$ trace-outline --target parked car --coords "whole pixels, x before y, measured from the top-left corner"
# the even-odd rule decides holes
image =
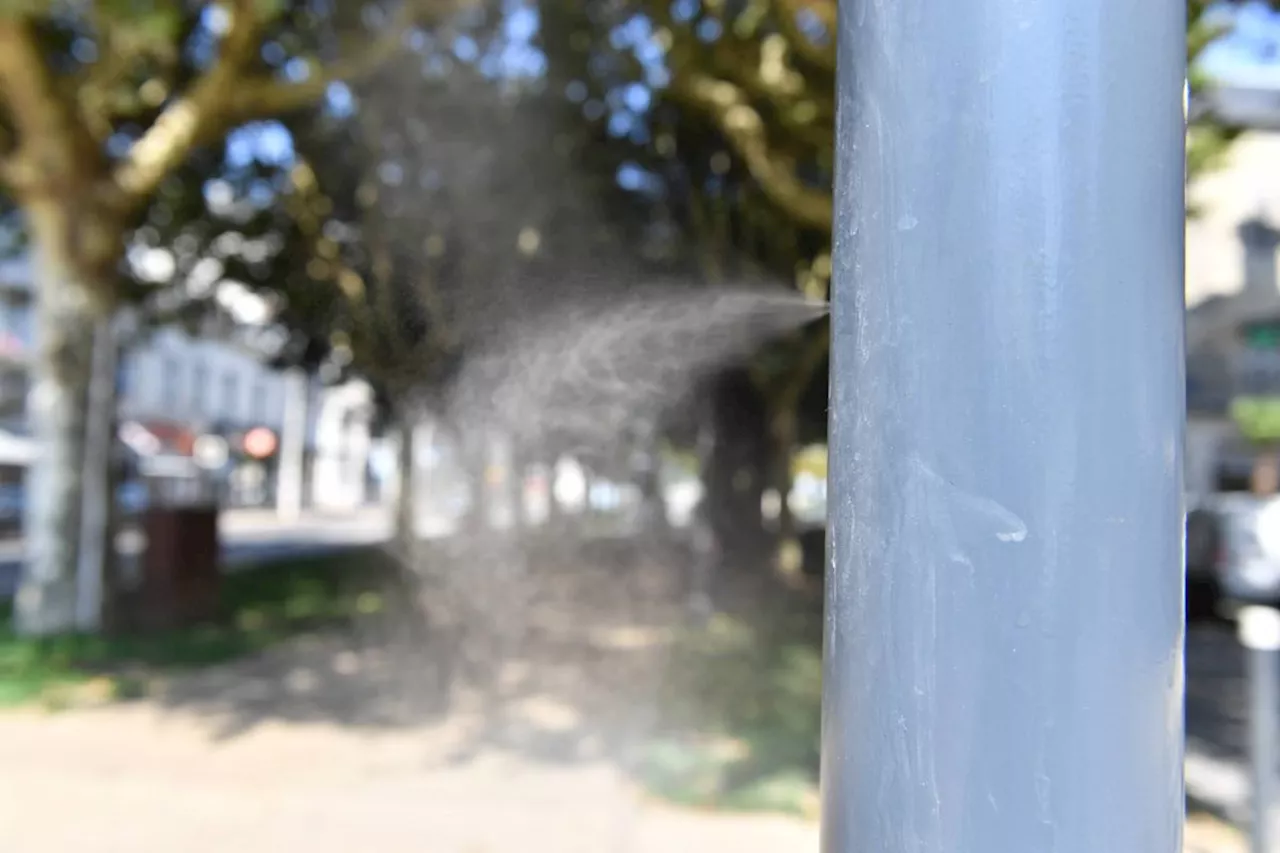
[[[1228,613],[1241,603],[1252,602],[1280,604],[1280,497],[1261,498],[1248,493],[1225,493],[1208,497],[1189,509],[1186,525],[1186,565],[1189,605],[1202,604],[1207,599],[1218,612]]]
[[[1189,509],[1186,520],[1185,546],[1187,613],[1190,618],[1212,616],[1216,610],[1220,595],[1218,576],[1219,566],[1223,559],[1222,546],[1222,519],[1210,507],[1199,506]]]
[[[25,510],[25,490],[21,484],[15,483],[0,486],[0,528],[6,531],[14,530],[20,528]]]

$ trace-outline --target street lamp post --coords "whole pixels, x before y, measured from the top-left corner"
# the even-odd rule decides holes
[[[1280,698],[1278,653],[1280,649],[1280,611],[1268,604],[1245,604],[1238,615],[1238,638],[1247,651],[1250,710],[1249,714],[1251,766],[1253,775],[1251,845],[1251,853],[1272,853],[1270,809],[1274,799],[1277,752],[1277,725],[1275,709]]]
[[[302,370],[294,369],[285,372],[283,387],[284,409],[279,442],[279,455],[277,489],[277,516],[287,521],[295,521],[300,517],[304,500],[303,490],[307,435],[309,392],[307,376]]]
[[[823,742],[823,851],[911,851],[915,853],[1176,853],[1182,827],[1183,576],[1182,567],[1184,4],[1162,0],[842,0],[840,13],[830,429],[830,517]]]

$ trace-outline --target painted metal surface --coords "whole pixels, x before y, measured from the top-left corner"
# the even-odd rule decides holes
[[[1184,8],[1167,0],[894,0],[843,0],[840,13],[831,408],[830,516],[823,749],[823,848],[826,853],[1175,853],[1182,833],[1182,569]]]

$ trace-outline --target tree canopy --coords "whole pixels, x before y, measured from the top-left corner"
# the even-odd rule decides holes
[[[501,314],[516,316],[539,307],[543,293],[604,256],[612,260],[603,278],[629,283],[649,265],[712,281],[781,277],[813,297],[826,296],[830,272],[837,0],[102,0],[13,0],[0,11],[0,187],[21,214],[38,272],[39,347],[32,373],[45,405],[32,411],[33,431],[53,450],[34,469],[32,577],[43,578],[19,603],[19,613],[51,612],[40,600],[63,602],[61,616],[29,620],[29,626],[65,626],[72,583],[87,402],[94,331],[124,298],[138,299],[159,318],[180,316],[232,284],[260,294],[295,340],[282,355],[357,369],[384,386],[439,385]],[[768,348],[750,371],[773,411],[773,430],[794,437],[794,415],[825,366],[826,331],[819,325]],[[1199,125],[1188,133],[1191,173],[1211,166],[1235,131]],[[1193,60],[1219,32],[1207,0],[1188,0],[1188,58]],[[1193,72],[1188,83],[1196,92],[1207,83]]]

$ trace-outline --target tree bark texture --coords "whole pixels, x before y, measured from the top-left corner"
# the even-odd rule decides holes
[[[665,498],[662,488],[661,471],[661,458],[657,425],[651,421],[641,421],[633,431],[630,464],[633,481],[639,493],[640,505],[640,521],[639,528],[642,535],[664,537],[669,533],[669,528]]]
[[[113,503],[112,454],[115,441],[116,371],[118,360],[118,344],[114,323],[109,318],[97,321],[94,335],[86,425],[86,433],[82,480],[81,537],[78,556],[77,581],[77,628],[82,631],[99,631],[103,623],[107,581],[107,565],[113,546],[111,507]]]
[[[397,542],[401,545],[412,545],[417,539],[416,518],[416,482],[415,438],[418,427],[413,418],[403,411],[395,411],[396,428],[399,434],[397,449],[397,477],[398,483],[395,512],[395,534]]]
[[[773,413],[771,421],[771,436],[773,443],[771,466],[771,487],[778,492],[779,500],[776,534],[780,548],[787,546],[795,537],[795,524],[789,501],[793,480],[792,466],[797,434],[797,414],[793,406]]]
[[[77,626],[77,567],[90,406],[89,393],[93,369],[93,346],[98,320],[106,314],[102,295],[112,291],[109,285],[93,279],[106,267],[75,262],[80,215],[73,211],[75,201],[34,201],[25,206],[33,248],[35,303],[35,341],[28,409],[29,425],[40,452],[28,471],[25,526],[26,562],[15,605],[15,627],[25,635],[44,635],[72,630]]]
[[[717,541],[717,549],[725,560],[760,554],[770,539],[763,523],[762,498],[768,480],[773,449],[765,400],[744,371],[729,371],[716,378],[709,392],[704,417],[708,418],[709,438],[704,445],[702,464],[706,520]]]

